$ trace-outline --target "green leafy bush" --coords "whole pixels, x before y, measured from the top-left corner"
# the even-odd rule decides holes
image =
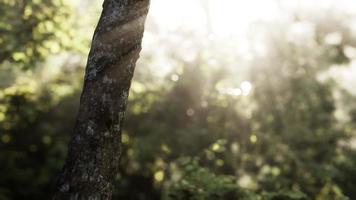
[[[283,191],[269,193],[265,192],[258,194],[252,191],[238,187],[236,177],[232,176],[215,174],[208,169],[200,166],[198,159],[183,158],[179,161],[182,171],[182,177],[176,182],[171,183],[171,186],[168,191],[167,200],[308,200],[306,195],[297,191]]]

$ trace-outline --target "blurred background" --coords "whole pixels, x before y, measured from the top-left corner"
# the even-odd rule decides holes
[[[116,178],[114,199],[139,200],[159,200],[272,199],[353,200],[356,196],[356,2],[348,0],[152,0],[143,42],[143,47],[132,85],[122,138],[124,149],[122,156],[120,173]],[[76,116],[90,41],[101,10],[102,0],[1,0],[0,5],[0,200],[30,199],[37,200],[50,199],[56,177],[64,162],[69,138]]]

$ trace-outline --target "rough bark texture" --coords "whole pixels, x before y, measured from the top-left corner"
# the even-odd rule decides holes
[[[128,94],[136,62],[139,56],[144,28],[144,24],[149,6],[149,0],[104,0],[102,13],[93,37],[91,49],[88,58],[84,83],[77,120],[69,147],[69,151],[67,160],[62,172],[57,181],[57,188],[53,199],[58,200],[106,200],[111,199],[114,179],[118,171],[119,160],[120,156],[121,132]]]

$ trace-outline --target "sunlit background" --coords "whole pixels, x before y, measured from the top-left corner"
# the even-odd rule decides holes
[[[356,1],[346,0],[152,0],[143,41],[143,47],[131,88],[124,130],[122,135],[123,149],[120,173],[116,178],[114,199],[141,200],[213,200],[217,199],[320,200],[356,200]],[[49,199],[54,186],[55,178],[62,166],[66,155],[68,140],[75,120],[91,38],[101,11],[102,0],[2,0],[0,7],[0,200],[25,199]]]

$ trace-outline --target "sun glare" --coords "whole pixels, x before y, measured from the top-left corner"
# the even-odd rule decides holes
[[[266,43],[266,33],[279,30],[268,30],[268,26],[264,27],[263,31],[260,30],[261,24],[284,24],[287,28],[287,41],[296,44],[312,43],[316,35],[316,28],[313,23],[301,20],[296,20],[296,13],[303,13],[317,18],[336,12],[346,15],[353,15],[356,7],[356,1],[345,0],[270,0],[157,0],[152,0],[143,41],[143,52],[154,52],[156,59],[149,64],[160,78],[168,75],[171,81],[176,82],[180,80],[181,73],[175,71],[176,61],[180,60],[192,64],[201,50],[208,50],[213,55],[220,53],[225,60],[234,60],[228,64],[221,65],[219,58],[211,56],[203,59],[204,67],[216,66],[228,68],[233,68],[238,76],[235,80],[218,89],[220,93],[235,96],[249,96],[253,84],[248,81],[242,82],[246,77],[248,69],[242,63],[248,63],[261,56],[267,56],[273,47]],[[324,43],[331,45],[339,45],[343,39],[339,32],[331,32],[324,39]],[[354,47],[345,48],[345,54],[350,57],[356,55]],[[345,21],[353,31],[355,22]],[[172,48],[174,48],[174,56],[172,57]]]
[[[306,0],[285,1],[281,0],[222,0],[152,0],[151,8],[149,18],[154,18],[156,24],[161,28],[172,31],[178,30],[182,28],[190,30],[195,32],[202,33],[214,34],[220,37],[226,37],[231,36],[238,37],[244,35],[249,26],[255,22],[260,21],[268,21],[288,19],[292,17],[293,11],[315,9],[328,9],[341,10],[347,13],[353,13],[356,6],[356,1],[344,0],[312,0],[314,1]]]
[[[156,20],[159,25],[168,30],[176,30],[183,27],[192,31],[202,33],[214,34],[221,37],[243,34],[252,22],[260,20],[274,20],[278,15],[278,7],[274,0],[251,0],[249,1],[235,0],[160,0],[153,0],[152,2],[150,14]]]

